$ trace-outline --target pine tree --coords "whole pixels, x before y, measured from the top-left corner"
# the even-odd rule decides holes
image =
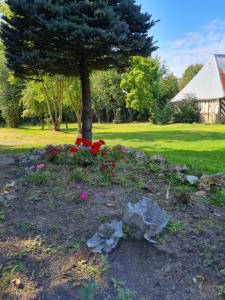
[[[150,15],[141,12],[141,7],[135,4],[135,0],[5,0],[12,12],[10,18],[5,16],[2,23],[1,36],[5,46],[8,66],[16,75],[26,77],[46,73],[80,77],[82,89],[83,119],[82,137],[92,139],[92,122],[90,76],[91,71],[112,68],[123,68],[128,66],[130,57],[136,55],[149,56],[157,48],[152,37],[148,36],[148,32],[155,24]]]

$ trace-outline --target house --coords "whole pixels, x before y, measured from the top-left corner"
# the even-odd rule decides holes
[[[214,54],[210,59],[196,75],[172,100],[174,102],[185,101],[190,95],[196,99],[196,106],[199,111],[200,115],[200,122],[205,123],[217,123],[225,121],[225,55],[220,55]]]

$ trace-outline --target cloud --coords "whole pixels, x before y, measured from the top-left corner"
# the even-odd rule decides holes
[[[212,20],[208,25],[204,26],[197,32],[190,32],[185,35],[184,38],[171,41],[167,43],[167,51],[162,51],[158,53],[166,62],[172,72],[176,75],[180,77],[186,68],[191,64],[202,63],[202,64],[206,63],[209,58],[212,54],[225,54],[225,21],[217,19],[219,20]]]

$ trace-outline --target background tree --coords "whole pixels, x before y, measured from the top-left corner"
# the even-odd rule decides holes
[[[68,98],[67,102],[71,107],[75,114],[77,120],[78,128],[78,135],[81,135],[82,133],[82,103],[81,90],[81,86],[79,78],[67,78],[66,94]]]
[[[109,122],[113,120],[115,116],[116,110],[123,107],[125,103],[125,98],[122,90],[120,86],[121,76],[115,69],[111,70],[103,71],[98,71],[93,73],[91,78],[92,88],[92,107],[95,114],[98,120],[101,121],[101,116],[106,116],[106,121]]]
[[[174,96],[178,93],[179,90],[178,85],[178,81],[177,77],[172,74],[169,70],[164,63],[162,63],[160,69],[161,77],[159,83],[159,87],[158,98],[156,99],[155,112],[154,110],[151,116],[151,118],[152,122],[158,124],[166,124],[172,121],[172,119],[174,111],[174,105],[170,102]]]
[[[113,67],[122,68],[128,66],[130,56],[138,55],[149,56],[156,48],[153,42],[153,38],[148,35],[148,30],[157,23],[151,20],[151,16],[147,14],[141,13],[141,7],[135,4],[135,0],[119,1],[111,0],[107,1],[97,0],[93,1],[79,0],[63,1],[59,0],[51,1],[41,0],[37,1],[23,0],[5,0],[13,14],[12,18],[4,17],[4,21],[2,25],[1,37],[6,47],[6,54],[9,68],[13,70],[17,75],[24,76],[28,76],[39,75],[43,73],[71,75],[80,75],[82,89],[83,119],[82,134],[84,138],[92,139],[92,118],[91,101],[90,74],[92,70],[105,69]]]
[[[0,109],[2,116],[6,123],[7,127],[11,127],[14,128],[18,127],[21,122],[21,120],[22,108],[20,104],[20,100],[22,92],[24,85],[24,81],[20,79],[17,79],[13,76],[5,65],[4,60],[0,60],[0,65]]]
[[[151,113],[155,110],[156,100],[159,96],[159,84],[161,76],[160,69],[159,61],[157,59],[140,57],[132,57],[131,60],[131,67],[129,71],[122,76],[121,87],[126,93],[126,101],[127,107],[140,112],[144,112],[147,111]]]
[[[179,89],[182,90],[193,78],[201,69],[204,66],[201,64],[194,64],[196,65],[191,65],[185,70],[179,83]]]
[[[21,102],[23,106],[23,111],[22,115],[24,118],[28,118],[32,117],[34,118],[38,118],[39,121],[41,125],[42,130],[44,130],[45,122],[45,118],[46,118],[48,114],[47,105],[45,100],[45,96],[42,89],[40,82],[35,81],[32,81],[28,82],[25,89],[23,90],[22,95]]]

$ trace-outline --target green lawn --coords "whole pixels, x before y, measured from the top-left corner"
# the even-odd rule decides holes
[[[161,126],[157,125],[152,125],[148,123],[134,123],[130,124],[120,124],[116,125],[108,124],[94,124],[94,139],[105,139],[108,145],[113,145],[119,143],[129,147],[141,149],[150,154],[158,153],[166,157],[169,161],[177,163],[185,163],[191,168],[204,171],[209,173],[216,172],[225,172],[225,125],[181,124],[177,124]],[[32,147],[41,147],[47,144],[74,143],[76,129],[75,125],[70,125],[69,129],[63,128],[61,132],[54,132],[50,130],[43,131],[35,126],[25,126],[18,129],[10,129],[0,128],[0,154],[10,154],[21,153],[27,151]]]

